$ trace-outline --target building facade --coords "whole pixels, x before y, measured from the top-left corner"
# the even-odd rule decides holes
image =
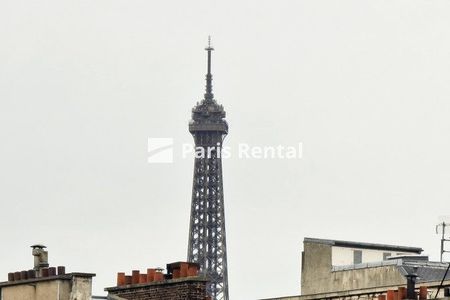
[[[377,266],[377,263],[385,261],[389,258],[404,256],[418,256],[423,250],[422,248],[379,244],[309,238],[304,238],[304,249],[302,253],[301,280],[301,290],[302,294],[313,294],[353,289],[358,289],[376,285],[378,286],[391,284],[398,285],[404,283],[404,277],[397,272],[388,272],[387,270],[395,268],[391,262],[380,265],[384,270],[384,276],[380,276],[379,280],[374,281],[373,272],[372,268],[366,268],[370,265]],[[364,268],[353,268],[354,272],[348,272],[350,267],[359,265]],[[353,279],[352,276],[359,276]]]
[[[449,299],[450,295],[450,279],[449,264],[445,263],[429,261],[427,256],[421,256],[422,248],[392,245],[333,240],[310,238],[305,238],[302,255],[301,278],[301,295],[270,298],[265,300],[292,300],[343,299],[353,300],[360,299],[398,300],[409,299],[431,299],[437,297]]]
[[[92,300],[92,278],[96,275],[89,273],[66,273],[65,267],[50,267],[48,263],[48,253],[43,245],[33,245],[34,267],[33,269],[8,273],[8,281],[0,283],[0,300]]]

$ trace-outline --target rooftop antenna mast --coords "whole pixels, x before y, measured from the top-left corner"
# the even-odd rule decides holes
[[[446,253],[450,253],[450,251],[446,250],[445,249],[445,242],[450,242],[450,239],[446,238],[446,230],[449,226],[450,228],[450,223],[445,223],[447,222],[443,221],[437,225],[436,226],[436,234],[439,234],[439,228],[442,228],[441,237],[441,241],[440,258],[440,262],[443,262],[443,255]]]

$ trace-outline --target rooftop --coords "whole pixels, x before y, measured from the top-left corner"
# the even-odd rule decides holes
[[[0,288],[1,288],[18,285],[28,285],[32,283],[57,280],[72,280],[74,276],[75,277],[78,277],[91,278],[96,276],[96,274],[91,273],[87,273],[73,272],[75,273],[70,273],[64,274],[45,277],[41,277],[25,279],[21,279],[13,281],[0,282]]]
[[[312,238],[304,238],[304,243],[312,243],[323,244],[333,246],[355,248],[363,249],[380,250],[393,251],[406,252],[419,254],[424,251],[421,247],[416,247],[393,245],[383,244],[369,243],[349,241]]]
[[[111,292],[121,290],[133,288],[138,288],[146,286],[173,284],[189,281],[205,282],[209,281],[205,277],[199,274],[199,264],[195,263],[178,261],[180,262],[169,263],[166,268],[167,272],[165,275],[162,268],[150,268],[145,271],[147,272],[142,273],[138,270],[133,270],[130,276],[122,272],[117,273],[117,286],[105,288],[105,291]]]

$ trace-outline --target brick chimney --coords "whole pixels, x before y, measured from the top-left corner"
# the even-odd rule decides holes
[[[121,299],[132,300],[138,299],[143,300],[168,300],[179,299],[208,300],[207,288],[208,280],[199,274],[199,265],[195,263],[185,262],[176,262],[167,264],[167,272],[163,273],[163,268],[150,268],[143,272],[139,270],[132,270],[131,276],[122,271],[117,274],[117,285],[114,287],[106,288],[109,297],[120,297]]]

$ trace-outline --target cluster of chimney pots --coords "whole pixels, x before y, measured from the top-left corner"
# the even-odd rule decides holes
[[[123,272],[117,273],[117,286],[120,286],[134,284],[140,284],[144,283],[164,281],[165,280],[181,278],[193,276],[198,276],[199,266],[195,264],[184,262],[179,263],[175,264],[167,275],[162,272],[163,268],[149,268],[146,273],[142,273],[138,270],[133,270],[131,275],[127,275]]]
[[[398,300],[411,299],[415,299],[424,300],[428,298],[428,290],[426,286],[421,286],[419,289],[418,295],[416,294],[418,293],[414,291],[414,295],[408,295],[408,291],[406,287],[400,287],[396,290],[388,290],[386,294],[387,295],[380,295],[378,296],[378,300]]]
[[[17,281],[30,279],[43,278],[54,276],[65,275],[65,266],[49,267],[48,260],[48,251],[45,250],[46,246],[37,244],[31,246],[34,259],[34,269],[22,271],[8,273],[8,281],[12,282]]]

